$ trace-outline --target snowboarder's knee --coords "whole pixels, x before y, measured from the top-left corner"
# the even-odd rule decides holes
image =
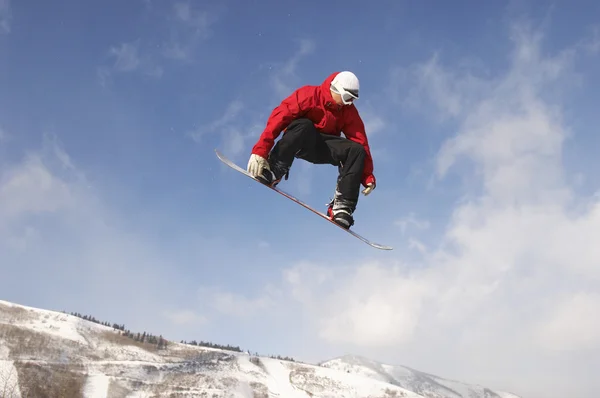
[[[291,122],[286,129],[283,137],[287,142],[294,143],[294,145],[300,145],[307,148],[313,146],[316,138],[316,131],[315,127],[313,123],[310,119],[304,118],[299,118]]]
[[[306,118],[299,118],[294,120],[288,125],[288,126],[286,130],[289,132],[296,132],[300,133],[310,131],[312,132],[315,128],[313,123],[310,119]]]
[[[366,151],[364,147],[360,144],[352,141],[350,141],[348,151],[354,156],[362,157],[366,156]]]

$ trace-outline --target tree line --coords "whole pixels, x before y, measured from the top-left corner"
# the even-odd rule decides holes
[[[79,313],[75,312],[70,312],[70,314],[79,318],[102,325],[110,327],[117,330],[121,331],[121,335],[129,338],[137,342],[150,344],[155,346],[159,349],[167,349],[167,340],[162,337],[162,335],[157,336],[150,333],[145,332],[141,333],[134,333],[127,329],[126,330],[125,324],[110,323],[105,321],[100,321],[94,317],[90,315],[83,315]],[[67,313],[64,310],[63,313]]]
[[[217,344],[215,343],[202,341],[198,342],[195,340],[193,340],[189,342],[182,340],[181,339],[180,343],[185,344],[204,347],[220,349],[231,351],[242,352],[242,351],[239,346],[233,346],[228,344],[226,345]]]
[[[128,337],[137,342],[146,343],[155,345],[159,349],[167,349],[168,340],[164,339],[162,335],[156,336],[152,334],[144,332],[140,334],[139,332],[134,333],[127,329],[126,330],[125,324],[112,323],[104,321],[100,321],[93,316],[89,315],[83,315],[77,312],[70,312],[69,314],[94,323],[110,327],[117,330],[120,330],[122,335]],[[239,346],[235,346],[228,344],[224,345],[206,341],[198,341],[194,340],[190,341],[181,340],[180,343],[196,346],[219,349],[238,352],[244,352]],[[287,356],[283,357],[279,355],[269,355],[270,358],[289,361],[296,362],[294,358]],[[244,350],[250,355],[252,355],[249,350]],[[255,356],[261,356],[257,353],[254,353]]]

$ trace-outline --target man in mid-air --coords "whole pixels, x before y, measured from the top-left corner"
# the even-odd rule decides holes
[[[334,197],[328,208],[327,215],[339,225],[347,229],[354,224],[353,214],[357,205],[361,183],[365,189],[361,192],[367,196],[376,186],[376,180],[373,174],[373,162],[363,122],[354,104],[359,96],[359,80],[352,72],[345,71],[332,74],[319,86],[307,85],[299,88],[281,102],[272,112],[261,135],[252,149],[247,171],[263,183],[270,186],[276,186],[284,176],[286,180],[295,157],[316,164],[330,164],[338,167],[338,178]],[[283,137],[275,145],[275,141],[283,130]],[[341,137],[343,131],[345,138]]]

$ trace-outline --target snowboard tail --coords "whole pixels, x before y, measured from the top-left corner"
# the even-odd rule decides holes
[[[215,149],[216,154],[219,159],[228,166],[252,179],[261,185],[271,189],[272,190],[293,201],[319,216],[344,231],[352,235],[372,247],[383,250],[392,250],[392,247],[373,242],[353,231],[353,230],[344,228],[333,221],[325,214],[313,208],[295,197],[276,187],[269,186],[261,182],[245,170],[224,156],[222,153]]]

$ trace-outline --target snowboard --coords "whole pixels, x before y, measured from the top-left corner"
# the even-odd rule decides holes
[[[255,181],[259,184],[272,190],[302,206],[335,226],[357,238],[372,247],[383,250],[392,250],[392,247],[373,242],[350,229],[344,228],[333,221],[325,214],[315,209],[293,196],[278,188],[269,186],[261,182],[242,168],[227,158],[215,148],[216,156],[225,164],[231,168],[245,175]]]

